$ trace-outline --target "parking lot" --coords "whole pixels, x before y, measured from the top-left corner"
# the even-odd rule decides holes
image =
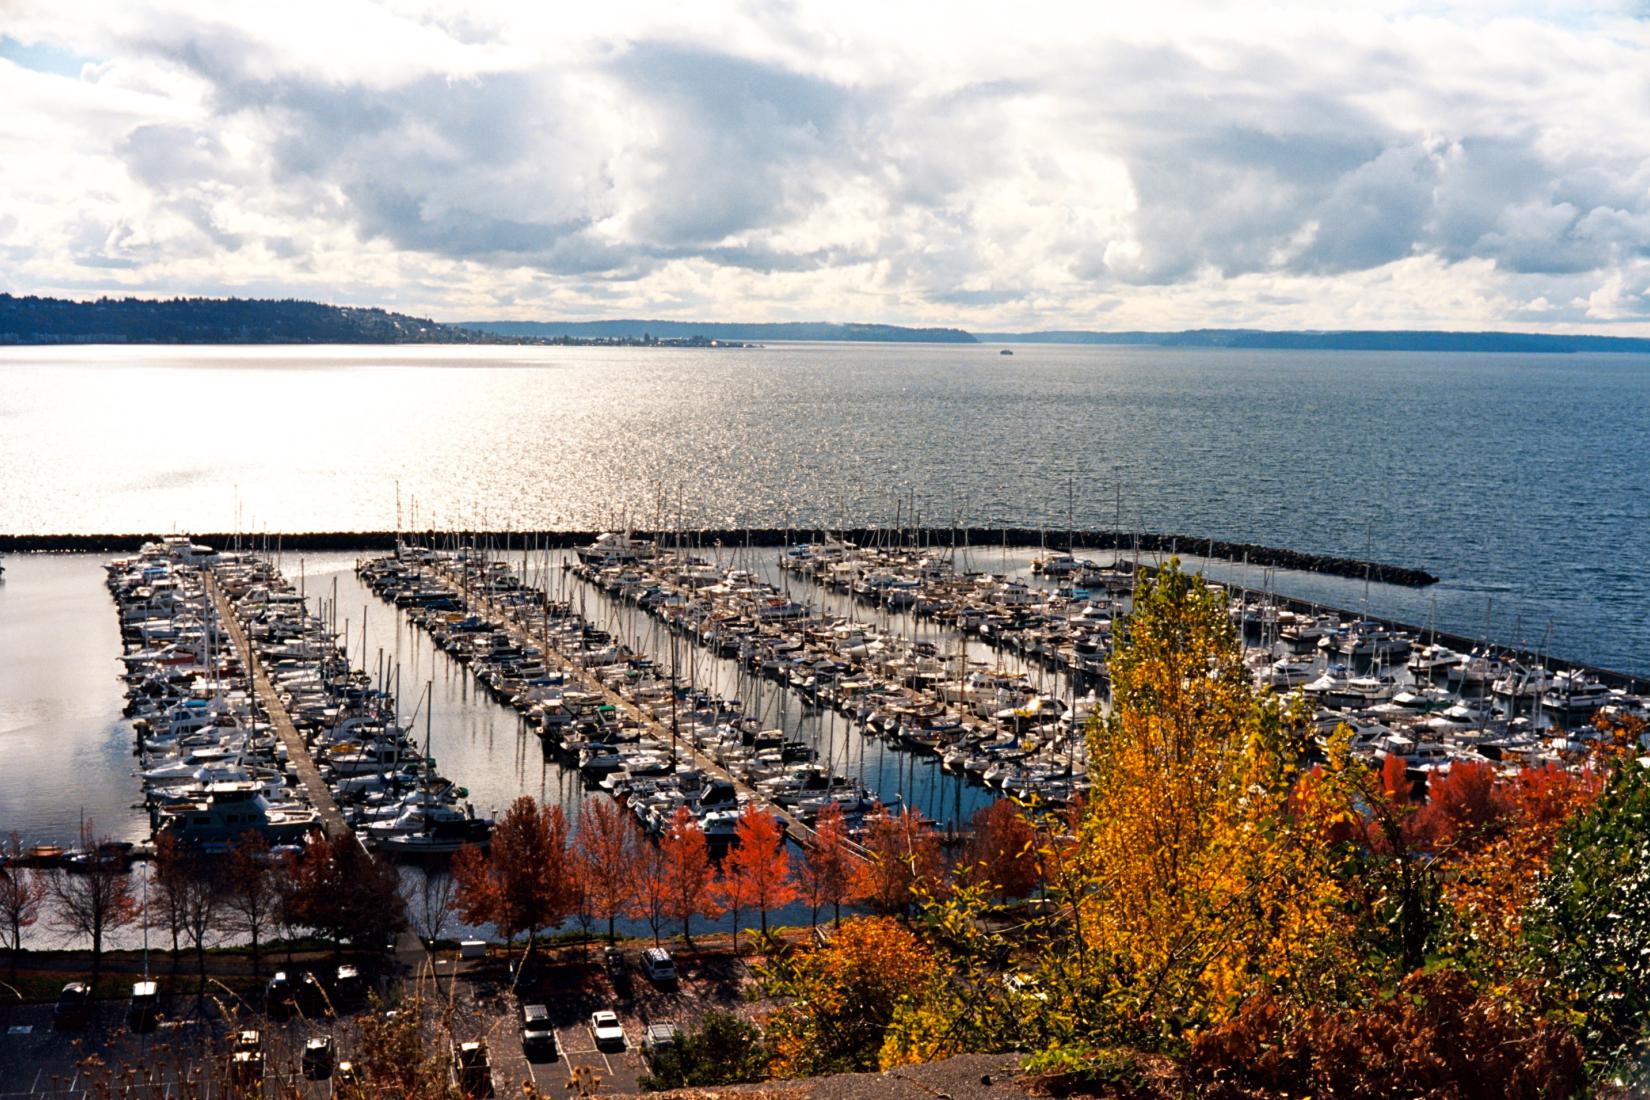
[[[722,951],[677,953],[675,963],[680,982],[672,986],[650,982],[639,966],[640,945],[606,951],[597,945],[540,951],[522,973],[519,950],[510,964],[496,951],[483,959],[459,960],[453,951],[393,987],[402,998],[415,992],[423,998],[427,1049],[445,1055],[449,1041],[483,1040],[487,1045],[496,1095],[517,1095],[524,1081],[552,1094],[563,1094],[574,1071],[581,1071],[597,1094],[635,1092],[646,1070],[641,1043],[650,1023],[689,1026],[711,1009],[751,1011],[742,994],[752,979],[747,963]],[[0,1100],[25,1097],[73,1099],[117,1093],[145,1100],[180,1095],[183,1083],[207,1098],[221,1092],[209,1079],[222,1075],[237,1031],[253,1028],[259,1033],[267,1095],[286,1087],[309,1100],[329,1100],[335,1092],[333,1079],[305,1080],[300,1069],[306,1041],[323,1035],[332,1039],[335,1059],[355,1059],[357,1022],[367,1009],[272,1020],[259,1005],[227,993],[198,998],[191,992],[166,994],[159,1026],[149,1035],[135,1035],[128,1030],[123,1002],[102,1001],[86,1026],[54,1032],[49,1003],[0,1007]],[[521,1005],[544,1004],[556,1038],[556,1056],[529,1060],[522,1047]],[[598,1047],[589,1018],[597,1009],[615,1012],[624,1032],[624,1043]]]
[[[179,1095],[186,1083],[208,1098],[215,1094],[215,1079],[230,1032],[241,1027],[257,1027],[266,1065],[265,1083],[272,1096],[283,1087],[310,1100],[330,1100],[334,1091],[331,1079],[307,1080],[301,1072],[302,1051],[308,1038],[330,1034],[340,1049],[346,1049],[351,1022],[295,1020],[282,1024],[218,1013],[213,1005],[199,1010],[193,997],[170,998],[167,1015],[152,1033],[134,1036],[125,1026],[123,1005],[104,1002],[88,1026],[70,1031],[53,1031],[50,1005],[17,1006],[6,1010],[0,1038],[0,1098],[29,1097],[65,1100],[109,1096],[117,1085],[123,1095],[149,1100]]]
[[[640,948],[625,947],[611,963],[600,948],[562,950],[528,969],[524,979],[511,986],[511,973],[501,960],[461,969],[447,980],[456,1008],[455,1039],[487,1039],[492,1059],[494,1086],[499,1095],[515,1094],[524,1080],[560,1092],[578,1066],[599,1078],[598,1094],[635,1092],[646,1069],[641,1044],[648,1023],[691,1024],[709,1009],[748,1010],[741,993],[751,978],[747,965],[724,954],[677,954],[678,981],[673,989],[648,981],[637,964]],[[537,1003],[546,1006],[556,1035],[558,1058],[529,1061],[522,1050],[519,1005]],[[625,1035],[624,1048],[598,1049],[590,1023],[591,1012],[608,1009],[618,1015]]]

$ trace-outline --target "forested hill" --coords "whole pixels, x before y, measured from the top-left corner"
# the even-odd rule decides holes
[[[462,327],[497,335],[524,338],[640,341],[700,338],[731,341],[923,342],[931,343],[976,343],[975,336],[956,328],[914,328],[881,324],[809,322],[760,323],[716,322],[690,322],[659,320],[617,320],[574,322],[495,321],[461,321]]]
[[[1574,334],[1428,331],[1424,330],[1272,331],[1236,329],[1203,329],[1180,331],[1129,331],[1109,332],[1081,330],[977,333],[977,338],[985,342],[1085,344],[1204,348],[1327,350],[1429,352],[1576,353],[1581,352],[1650,353],[1650,339]]]
[[[311,344],[468,343],[497,342],[497,338],[378,308],[348,307],[293,300],[183,298],[164,300],[106,298],[83,302],[41,297],[0,294],[0,344],[119,343],[150,344]]]

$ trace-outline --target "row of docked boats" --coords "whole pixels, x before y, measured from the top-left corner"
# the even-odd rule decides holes
[[[298,783],[285,749],[254,697],[242,661],[224,629],[206,585],[205,570],[228,557],[175,536],[144,545],[137,554],[107,563],[107,584],[117,606],[124,651],[122,661],[139,778],[153,833],[207,851],[223,851],[244,832],[258,832],[273,846],[301,844],[320,821]]]
[[[468,844],[487,845],[493,820],[476,812],[466,789],[440,774],[430,751],[434,718],[424,699],[425,735],[421,745],[407,720],[400,717],[398,675],[386,667],[375,677],[352,665],[333,628],[267,559],[247,557],[217,564],[214,574],[259,664],[348,825],[368,847],[397,858],[443,857]]]
[[[217,553],[181,538],[168,538],[108,565],[108,584],[120,612],[128,705],[144,795],[154,833],[209,852],[224,850],[247,832],[260,833],[273,847],[298,846],[323,826],[287,747],[259,700],[245,659],[255,660],[278,696],[282,717],[304,738],[318,771],[349,823],[368,844],[395,855],[444,854],[467,842],[485,842],[491,823],[462,801],[464,791],[434,772],[434,763],[397,722],[394,694],[350,665],[333,632],[269,560],[248,554]],[[208,588],[208,568],[253,652],[240,654]]]
[[[1589,722],[1598,711],[1645,715],[1647,701],[1579,668],[1548,670],[1540,660],[1487,646],[1459,652],[1417,633],[1342,612],[1294,608],[1264,593],[1230,592],[1228,607],[1247,644],[1245,653],[1257,683],[1283,690],[1299,690],[1317,705],[1317,722],[1324,733],[1344,721],[1353,726],[1353,751],[1377,760],[1400,754],[1417,778],[1463,758],[1513,765],[1573,760],[1598,735]],[[950,554],[904,546],[865,548],[831,541],[786,549],[779,568],[879,608],[904,609],[1035,659],[1050,654],[1071,674],[1092,671],[1079,660],[1084,648],[1110,650],[1112,623],[1123,611],[1133,570],[1120,561],[1107,566],[1052,554],[1033,560],[1031,575],[957,574]],[[703,562],[656,550],[649,558],[599,568],[584,562],[579,569],[607,590],[671,619],[680,628],[716,643],[729,633],[760,639],[737,649],[762,669],[809,689],[811,649],[810,615],[793,612],[794,599],[741,573],[714,580]],[[946,704],[966,694],[978,671],[954,685],[949,669],[931,668],[927,678]],[[1049,701],[1035,700],[997,715],[1005,718]],[[964,750],[949,749],[945,759],[980,761]],[[906,685],[923,681],[921,670],[900,677]],[[1018,608],[1018,618],[1004,624],[1005,607]],[[853,637],[847,650],[858,656],[861,638]],[[1095,708],[1074,706],[1073,721]],[[707,610],[707,596],[727,597]],[[783,613],[764,617],[766,606]]]
[[[362,582],[388,602],[400,603],[401,593],[440,587],[451,598],[435,607],[410,609],[409,619],[429,633],[436,646],[469,669],[479,685],[519,712],[553,755],[580,772],[588,784],[621,800],[645,829],[657,835],[668,826],[679,806],[692,812],[712,844],[731,842],[740,810],[753,801],[809,826],[828,805],[836,805],[853,833],[878,801],[863,785],[819,762],[813,748],[761,723],[741,701],[676,684],[653,661],[594,626],[567,603],[523,582],[507,564],[463,551],[450,557],[405,547],[396,555],[360,563]]]
[[[719,569],[693,554],[673,551],[658,554],[646,564],[598,567],[581,562],[573,572],[617,599],[628,601],[683,637],[795,692],[805,703],[836,709],[866,735],[881,737],[902,748],[939,757],[945,767],[1015,796],[1059,804],[1087,788],[1084,726],[1100,704],[1095,691],[1068,700],[1039,690],[1027,674],[969,658],[963,646],[943,651],[936,642],[912,639],[869,620],[827,614],[811,602],[800,602],[748,569]]]

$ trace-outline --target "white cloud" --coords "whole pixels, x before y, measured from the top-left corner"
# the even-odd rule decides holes
[[[12,0],[0,55],[0,286],[17,292],[294,294],[465,317],[664,316],[863,319],[992,327],[1395,326],[1650,329],[1650,29],[1626,7],[1392,5],[1331,13],[1318,5],[1166,4],[1121,20],[1114,5],[816,3],[549,5],[460,5],[421,0],[100,5],[95,19],[72,3]]]

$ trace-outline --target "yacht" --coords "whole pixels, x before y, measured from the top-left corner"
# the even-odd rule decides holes
[[[1553,674],[1551,685],[1540,697],[1542,708],[1551,714],[1571,718],[1589,718],[1593,711],[1611,702],[1614,697],[1609,688],[1600,682],[1592,679],[1580,670],[1564,670]]]
[[[258,831],[273,844],[302,842],[309,833],[319,826],[319,815],[313,808],[295,802],[276,804],[265,798],[265,785],[248,779],[203,784],[196,799],[177,803],[157,805],[151,811],[153,828],[158,833],[167,832],[188,844],[226,845],[247,831]]]

